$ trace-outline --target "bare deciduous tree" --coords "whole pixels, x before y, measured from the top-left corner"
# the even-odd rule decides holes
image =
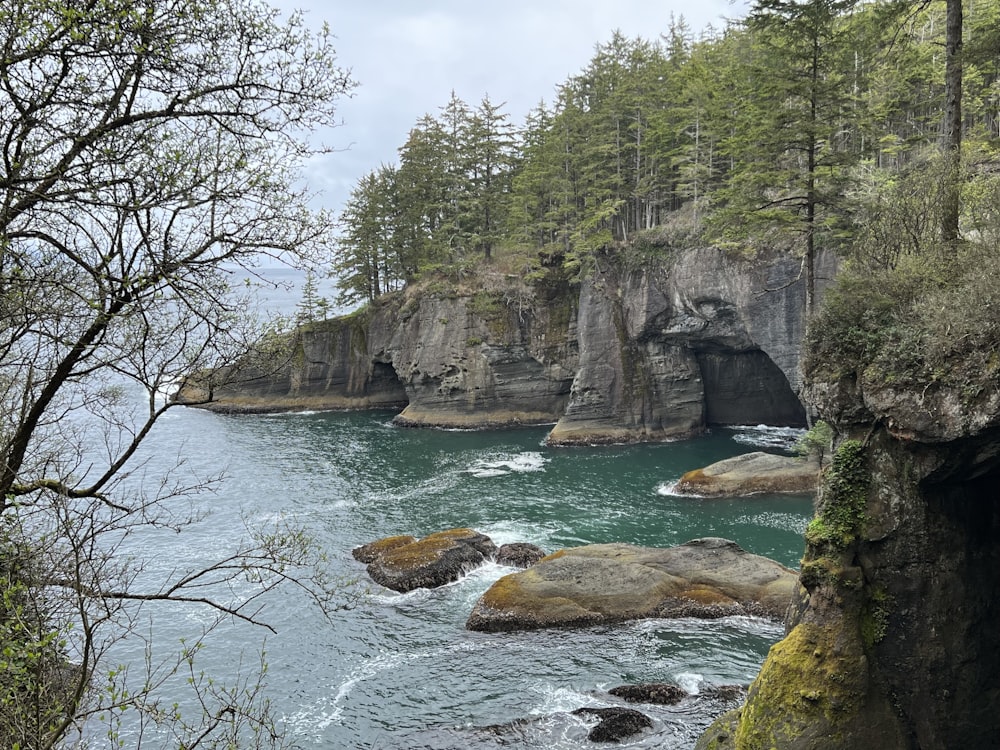
[[[181,528],[190,520],[182,500],[212,484],[210,477],[191,482],[169,475],[142,482],[139,448],[160,416],[173,405],[162,392],[188,372],[227,364],[251,346],[256,332],[228,288],[233,269],[252,271],[263,256],[293,258],[311,254],[328,243],[329,220],[306,209],[308,196],[296,183],[303,160],[324,148],[309,143],[312,129],[335,124],[335,104],[354,87],[348,72],[338,66],[327,30],[309,31],[299,14],[285,20],[266,6],[247,0],[9,0],[0,16],[0,514],[1,651],[0,744],[25,748],[58,747],[90,716],[133,710],[145,722],[170,725],[181,747],[231,741],[240,747],[277,742],[254,669],[228,690],[190,677],[201,706],[197,718],[173,715],[155,700],[158,682],[192,668],[197,638],[172,663],[151,663],[139,692],[128,691],[103,658],[116,635],[136,628],[139,614],[163,601],[198,603],[225,617],[263,624],[259,598],[278,584],[293,583],[328,608],[336,587],[311,565],[317,556],[308,539],[292,527],[248,535],[246,543],[222,558],[159,581],[141,573],[142,562],[122,557],[118,545],[135,528]],[[97,674],[108,683],[95,692]]]

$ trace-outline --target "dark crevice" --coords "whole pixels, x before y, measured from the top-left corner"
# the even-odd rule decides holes
[[[704,387],[705,419],[708,426],[755,424],[765,424],[776,426],[804,427],[806,423],[805,411],[801,402],[792,390],[785,373],[760,349],[740,352],[732,351],[698,351],[697,356]]]

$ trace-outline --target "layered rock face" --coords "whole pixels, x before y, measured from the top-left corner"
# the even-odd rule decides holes
[[[893,749],[995,747],[1000,736],[1000,505],[1000,387],[948,387],[933,383],[916,390],[883,381],[817,377],[810,392],[822,415],[836,424],[842,439],[820,491],[817,519],[810,524],[800,580],[809,592],[785,639],[771,651],[734,726],[715,747],[836,748],[876,747]]]
[[[806,417],[796,392],[801,384],[799,369],[804,322],[803,293],[798,261],[784,257],[753,265],[728,258],[722,251],[709,248],[684,252],[667,264],[628,271],[613,262],[601,263],[595,275],[582,286],[578,324],[580,361],[567,410],[549,436],[549,443],[562,444],[664,439],[693,434],[712,424],[750,424],[802,425]]]
[[[369,333],[369,349],[373,357],[391,363],[406,391],[408,404],[396,421],[411,426],[478,428],[554,422],[564,410],[576,365],[576,344],[573,328],[575,296],[567,286],[540,287],[531,294],[512,286],[510,290],[474,293],[455,297],[422,294],[409,300],[395,314],[378,316]]]
[[[514,283],[506,292],[474,292],[452,296],[425,291],[387,296],[358,315],[304,325],[271,352],[241,362],[236,367],[192,378],[179,392],[178,400],[219,411],[276,411],[305,408],[326,409],[402,408],[396,421],[409,426],[479,428],[555,422],[564,411],[576,365],[575,292],[564,285],[538,286],[530,298]]]
[[[783,257],[752,263],[730,259],[718,249],[683,251],[670,259],[648,260],[630,271],[624,256],[605,254],[591,278],[578,287],[553,276],[529,286],[519,279],[493,279],[479,288],[436,290],[430,285],[383,298],[359,315],[308,324],[271,353],[187,383],[177,398],[221,411],[262,411],[292,409],[403,408],[396,420],[403,425],[468,428],[557,423],[549,438],[553,444],[658,440],[694,434],[711,424],[804,424],[804,412],[797,394],[804,315],[799,260]]]

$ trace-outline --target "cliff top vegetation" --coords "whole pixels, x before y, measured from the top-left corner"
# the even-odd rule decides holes
[[[414,124],[395,164],[383,164],[359,181],[340,217],[341,233],[332,265],[346,304],[363,303],[429,275],[461,279],[494,265],[530,280],[558,264],[573,278],[587,276],[597,252],[633,247],[660,250],[712,243],[748,259],[763,250],[787,249],[800,254],[811,302],[813,256],[825,248],[849,255],[857,245],[875,257],[911,235],[896,237],[881,248],[885,190],[903,182],[929,196],[941,176],[926,167],[946,145],[949,87],[954,88],[954,70],[946,70],[946,3],[856,2],[849,0],[756,3],[746,19],[697,37],[679,18],[657,39],[629,39],[617,33],[596,48],[590,64],[558,86],[554,102],[543,102],[520,124],[512,123],[502,105],[487,98],[470,105],[456,96]],[[977,190],[989,191],[1000,142],[1000,8],[985,0],[971,0],[963,23],[961,133]],[[968,205],[962,217],[962,233],[979,232],[982,219]],[[939,205],[923,204],[914,218],[940,220]]]

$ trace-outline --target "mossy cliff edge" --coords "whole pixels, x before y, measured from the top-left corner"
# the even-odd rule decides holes
[[[872,747],[913,750],[996,747],[1000,731],[1000,490],[1000,380],[997,366],[998,330],[988,318],[980,317],[975,342],[955,324],[948,357],[938,359],[929,327],[910,299],[884,317],[891,325],[871,327],[872,304],[845,304],[823,313],[813,332],[806,372],[808,399],[839,434],[834,460],[823,476],[815,518],[808,528],[801,569],[802,599],[789,615],[786,638],[772,648],[741,710],[721,719],[702,738],[697,747],[790,750]],[[924,357],[892,358],[902,340],[921,344]],[[885,283],[875,279],[863,295],[870,300]],[[856,345],[857,356],[845,356],[845,345]]]
[[[569,282],[557,268],[530,280],[482,269],[474,277],[425,279],[401,292],[385,296],[356,315],[308,324],[274,342],[273,351],[242,361],[237,368],[192,377],[179,394],[180,400],[220,411],[277,411],[293,409],[398,408],[397,422],[411,426],[478,428],[555,423],[549,442],[563,444],[660,440],[698,433],[711,424],[804,424],[805,414],[798,394],[804,325],[803,290],[797,258],[780,255],[750,263],[711,248],[677,251],[660,248],[639,258],[634,250],[621,249],[600,254],[593,273],[580,283]]]

